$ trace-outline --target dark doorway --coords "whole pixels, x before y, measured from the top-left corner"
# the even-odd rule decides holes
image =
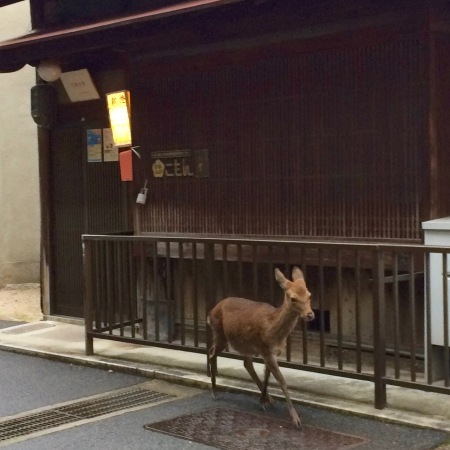
[[[126,187],[120,180],[118,162],[89,162],[86,153],[86,133],[88,129],[102,129],[106,125],[92,124],[85,124],[55,129],[51,132],[50,172],[51,180],[51,244],[52,252],[51,271],[50,314],[74,317],[83,317],[83,281],[81,236],[85,233],[100,234],[123,232],[128,230]]]

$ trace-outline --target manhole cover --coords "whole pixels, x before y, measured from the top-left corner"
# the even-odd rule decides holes
[[[224,408],[214,408],[197,413],[146,425],[144,429],[160,432],[191,441],[206,444],[221,449],[233,450],[244,449],[260,450],[287,449],[302,450],[319,449],[323,450],[355,448],[368,442],[366,438],[359,437],[336,432],[304,424],[301,430],[296,429],[288,422],[270,417]]]

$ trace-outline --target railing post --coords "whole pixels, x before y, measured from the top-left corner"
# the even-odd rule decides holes
[[[139,276],[140,294],[140,299],[142,307],[142,336],[144,340],[148,339],[147,314],[147,281],[146,258],[146,248],[145,241],[140,241],[140,272]]]
[[[374,405],[376,409],[384,409],[387,403],[385,378],[386,372],[386,363],[385,310],[385,297],[384,274],[384,254],[382,250],[378,248],[374,253],[374,283],[373,290],[374,294],[373,309],[374,348],[374,368],[375,400]]]
[[[213,308],[215,304],[214,297],[214,244],[210,243],[205,243],[204,246],[205,275],[206,306],[206,315]],[[209,326],[207,326],[206,334],[207,360],[207,376],[211,377],[211,368],[209,362],[209,352],[212,345],[212,334],[211,330]]]
[[[93,292],[93,286],[92,279],[93,281],[92,266],[92,241],[84,240],[83,238],[82,243],[83,264],[84,282],[84,310],[85,332],[85,351],[86,355],[92,355],[94,352],[92,331],[93,333],[93,310],[92,312],[93,304],[92,300]]]

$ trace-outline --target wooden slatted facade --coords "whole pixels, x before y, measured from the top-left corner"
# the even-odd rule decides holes
[[[213,66],[198,61],[184,70],[183,65],[173,74],[139,76],[134,88],[133,112],[137,141],[141,145],[144,161],[139,163],[139,185],[145,177],[150,179],[148,202],[142,214],[140,229],[145,232],[203,233],[249,235],[291,235],[312,238],[335,238],[420,240],[420,219],[424,214],[427,173],[424,169],[427,159],[427,71],[428,49],[421,39],[404,39],[376,44],[324,50],[233,64],[222,61]],[[151,170],[151,151],[186,149],[209,149],[210,178],[180,177],[153,178]]]
[[[450,185],[449,181],[450,159],[450,129],[448,125],[450,106],[450,38],[444,34],[436,34],[433,38],[431,45],[430,71],[431,77],[430,119],[429,172],[430,185],[429,189],[430,197],[430,218],[450,216]]]

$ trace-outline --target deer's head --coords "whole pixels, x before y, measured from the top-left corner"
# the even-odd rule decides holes
[[[303,273],[298,267],[294,267],[292,271],[292,281],[288,280],[279,269],[275,269],[275,277],[278,283],[285,293],[285,298],[291,302],[291,306],[299,315],[303,320],[312,321],[315,316],[311,306],[311,295],[306,286]]]

